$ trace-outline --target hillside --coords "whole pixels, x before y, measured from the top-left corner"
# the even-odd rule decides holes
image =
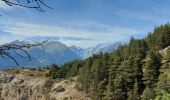
[[[78,76],[71,78],[64,79],[60,78],[55,79],[55,80],[45,76],[49,71],[50,70],[44,69],[39,70],[31,69],[10,69],[12,70],[7,70],[4,72],[0,72],[0,89],[1,87],[0,94],[0,100],[2,99],[3,100],[91,100],[87,94],[80,89],[82,87],[77,87],[79,83],[76,82],[81,80],[79,77],[77,81],[77,78]],[[164,89],[169,89],[170,83],[169,85],[170,79],[170,62],[164,62],[161,67],[160,70],[160,74],[158,79],[157,90],[159,89],[159,92],[164,91]],[[165,58],[170,49],[168,46],[167,48],[163,49],[160,51],[162,56]],[[156,98],[163,98],[163,96],[159,96]],[[163,99],[157,99],[160,100],[165,100]],[[169,66],[169,67],[165,67],[168,66]],[[162,84],[165,83],[167,84]],[[121,99],[124,100],[126,99]],[[134,99],[129,99],[132,100]]]
[[[95,100],[154,100],[152,99],[161,100],[170,100],[170,24],[166,24],[155,28],[148,36],[142,39],[136,39],[132,37],[128,43],[123,45],[119,45],[117,49],[110,53],[102,53],[96,54],[83,60],[76,60],[62,64],[61,67],[54,64],[45,70],[35,71],[21,70],[14,73],[9,70],[1,74],[2,77],[0,82],[2,87],[1,96],[5,99],[17,98],[16,100],[21,97],[25,99],[30,98],[30,99],[45,100],[65,99],[82,100],[80,99],[86,100],[90,99]],[[49,52],[53,52],[53,49],[49,48]],[[74,46],[71,50],[76,50]],[[63,45],[62,48],[66,48]]]
[[[19,70],[12,69],[14,70],[9,70],[5,72],[0,72],[0,89],[1,87],[0,94],[0,100],[69,100],[88,100],[87,94],[84,93],[76,90],[75,85],[76,87],[76,77],[72,79],[69,80],[65,79],[66,80],[61,79],[53,80],[49,78],[45,77],[42,71],[31,71],[27,69],[17,69]]]
[[[77,78],[78,76],[71,78],[64,79],[60,78],[55,79],[55,80],[45,76],[49,71],[50,70],[44,69],[39,70],[31,69],[10,69],[12,70],[7,70],[4,72],[0,72],[0,89],[1,87],[0,96],[0,100],[2,99],[3,100],[91,100],[87,94],[80,89],[80,87],[78,88],[77,89],[78,83],[76,82],[81,80],[78,77],[78,81]],[[164,89],[170,89],[169,87],[170,86],[169,81],[170,83],[170,62],[163,62],[163,63],[160,69],[160,74],[158,79],[159,79],[157,88],[159,89],[159,92],[164,91]],[[168,47],[159,51],[161,53],[162,57],[166,57],[170,49],[170,47]],[[161,98],[164,96],[159,96],[156,98]],[[157,99],[160,100],[165,100],[163,99]],[[164,61],[164,60],[165,59],[161,60]],[[162,83],[167,83],[165,84]]]
[[[169,48],[170,44],[170,24],[166,24],[155,28],[153,31],[148,34],[148,36],[142,39],[136,39],[131,37],[129,44],[120,45],[116,50],[111,53],[101,53],[88,58],[82,61],[76,61],[64,64],[56,73],[57,77],[68,77],[72,76],[73,77],[78,75],[78,89],[85,92],[89,95],[91,99],[96,100],[148,100],[152,99],[165,100],[170,100],[170,79],[169,75],[170,71],[170,52]]]

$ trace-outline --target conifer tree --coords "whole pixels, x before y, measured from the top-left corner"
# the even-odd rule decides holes
[[[146,88],[143,93],[142,96],[142,100],[151,100],[155,99],[156,96],[155,91],[155,90],[147,87]]]
[[[150,51],[148,54],[148,55],[145,60],[145,63],[143,67],[143,77],[144,83],[147,87],[151,88],[150,87],[156,86],[155,85],[158,80],[159,73],[160,63],[160,58],[159,54],[154,53],[156,52]]]

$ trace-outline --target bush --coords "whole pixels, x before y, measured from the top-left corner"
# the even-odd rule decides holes
[[[35,69],[37,68],[31,68],[28,70],[33,71],[37,70]]]
[[[75,80],[71,77],[69,77],[68,80],[70,82],[74,82]]]
[[[164,94],[160,96],[160,95],[155,98],[155,100],[170,100],[170,94],[166,93],[164,93]]]
[[[16,70],[15,73],[18,74],[20,73],[20,70]]]
[[[59,69],[58,65],[53,64],[53,66],[52,64],[49,71],[49,75],[50,75],[52,79],[56,79],[57,75],[56,76],[58,69],[59,71]]]
[[[50,77],[50,74],[48,73],[45,74],[46,77]]]
[[[68,97],[64,97],[64,99],[62,100],[68,100]]]
[[[56,73],[54,71],[51,75],[52,80],[53,79],[56,79]]]
[[[58,87],[54,89],[54,91],[59,92],[64,92],[65,91],[65,87],[64,89],[61,85],[59,86]]]

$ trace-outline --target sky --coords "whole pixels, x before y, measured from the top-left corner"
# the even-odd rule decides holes
[[[46,12],[40,12],[34,9],[30,9],[14,6],[10,7],[0,0],[0,44],[1,44],[15,40],[42,39],[56,39],[64,43],[69,46],[74,45],[84,48],[87,48],[98,44],[105,43],[115,43],[120,41],[123,42],[127,42],[131,36],[138,38],[143,38],[157,26],[167,23],[170,19],[169,7],[170,1],[168,0],[44,0],[47,4],[54,9],[50,9],[43,7]]]

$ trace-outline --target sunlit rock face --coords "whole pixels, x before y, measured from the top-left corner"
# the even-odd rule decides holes
[[[28,74],[21,71],[21,73],[17,74],[11,74],[4,72],[0,72],[0,100],[53,100],[55,97],[55,100],[62,100],[65,98],[71,98],[75,100],[89,100],[89,98],[86,93],[81,92],[83,91],[79,91],[75,88],[76,86],[76,77],[73,78],[72,81],[64,79],[57,80],[53,80],[49,78],[45,77],[35,76],[31,76]]]

